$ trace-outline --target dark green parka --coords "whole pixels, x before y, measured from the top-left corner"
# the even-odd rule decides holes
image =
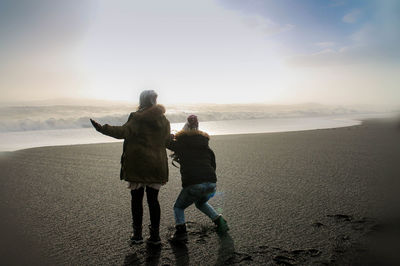
[[[129,117],[127,122],[121,126],[111,126],[107,124],[103,126],[100,132],[106,135],[119,139],[124,139],[123,150],[121,158],[121,165],[120,178],[130,182],[151,184],[152,183],[166,183],[168,180],[168,160],[166,152],[166,142],[169,141],[170,133],[170,124],[164,114],[166,109],[161,105],[155,105],[142,111],[132,112]]]

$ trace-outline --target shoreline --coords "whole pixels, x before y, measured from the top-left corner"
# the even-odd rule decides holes
[[[209,135],[213,137],[232,136],[253,135],[264,134],[281,133],[296,132],[300,132],[318,130],[323,130],[336,129],[350,127],[358,126],[362,125],[362,124],[365,119],[344,119],[354,124],[348,125],[339,125],[332,127],[313,128],[309,129],[297,129],[281,131],[281,130],[261,132],[237,133],[213,134]],[[61,144],[53,144],[23,148],[12,150],[6,150],[0,151],[0,154],[5,153],[18,151],[32,149],[48,147],[54,147],[73,146],[97,144],[101,144],[116,143],[123,142],[123,140],[117,140],[110,137],[104,136],[97,132],[93,130],[95,134],[100,134],[104,139],[108,139],[108,141],[104,140],[104,142],[93,142],[83,143]],[[206,121],[209,122],[221,122],[219,121]],[[86,130],[93,128],[84,128]],[[241,120],[244,121],[252,121],[250,120]],[[75,130],[73,129],[65,129],[68,130]],[[376,119],[374,118],[367,118],[370,119]],[[81,129],[74,129],[77,130],[83,130]],[[181,122],[176,124],[182,124]],[[29,130],[24,132],[30,132]],[[231,121],[230,119],[226,121]],[[256,120],[258,119],[253,119]],[[204,131],[207,132],[209,131]]]
[[[255,136],[259,135],[270,134],[281,134],[297,132],[317,131],[322,130],[331,130],[345,128],[349,128],[354,127],[361,126],[364,121],[360,121],[361,123],[359,124],[348,126],[335,127],[331,128],[312,129],[300,130],[286,131],[270,132],[248,133],[235,134],[235,133],[230,134],[212,135],[209,136],[213,137],[218,137],[233,136],[242,137],[255,135]],[[36,149],[44,148],[61,147],[72,147],[76,146],[95,145],[105,145],[110,144],[121,143],[122,145],[123,140],[117,140],[119,141],[107,142],[92,143],[72,144],[63,145],[65,144],[56,145],[42,146],[41,146],[26,148],[10,151],[0,151],[0,155],[5,154],[21,151]]]
[[[292,132],[314,130],[339,128],[360,125],[363,120],[372,119],[384,119],[396,117],[396,113],[363,114],[340,116],[329,116],[276,118],[244,120],[235,120],[207,121],[201,122],[201,129],[213,136],[276,133],[283,132]],[[11,132],[4,132],[0,133],[0,152],[5,151],[13,151],[32,148],[42,147],[89,144],[94,144],[120,142],[122,140],[117,140],[100,134],[92,128],[78,128],[74,129],[60,129],[31,131]],[[171,123],[171,132],[179,131],[184,123]]]

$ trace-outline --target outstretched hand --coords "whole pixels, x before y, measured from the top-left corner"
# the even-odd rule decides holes
[[[103,126],[92,119],[90,119],[90,121],[95,129],[98,131],[101,131],[102,127]]]

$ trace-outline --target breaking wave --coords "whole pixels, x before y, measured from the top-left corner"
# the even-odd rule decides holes
[[[113,125],[121,125],[125,123],[132,108],[130,107],[106,107],[80,106],[27,106],[23,107],[4,107],[0,108],[0,132],[30,131],[35,130],[64,129],[86,128],[91,127],[89,118],[92,118],[103,124],[106,123]],[[273,118],[313,117],[324,116],[366,113],[366,109],[362,109],[316,105],[275,106],[259,105],[212,105],[206,106],[202,105],[200,106],[167,107],[167,117],[171,123],[177,123],[184,122],[189,114],[196,114],[201,121],[242,120],[254,119]]]

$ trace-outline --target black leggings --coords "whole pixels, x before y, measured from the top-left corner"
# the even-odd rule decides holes
[[[131,207],[133,223],[134,228],[142,228],[143,209],[143,205],[144,187],[140,188],[135,190],[131,190]],[[147,204],[148,202],[150,216],[151,228],[159,228],[160,222],[160,206],[158,200],[158,196],[159,190],[154,189],[150,187],[146,186]]]

